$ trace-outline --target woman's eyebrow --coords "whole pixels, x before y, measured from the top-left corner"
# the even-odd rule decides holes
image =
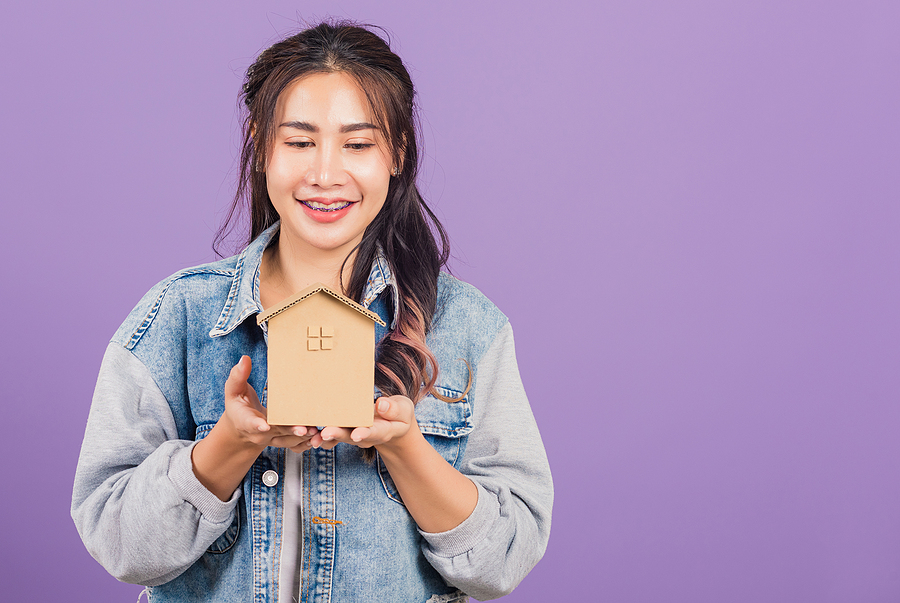
[[[342,133],[346,133],[358,131],[371,129],[375,130],[379,129],[375,125],[367,122],[361,122],[341,126],[340,131]]]
[[[304,121],[290,121],[279,124],[279,127],[286,127],[315,133],[319,132],[319,128],[314,125]]]
[[[320,129],[316,125],[303,121],[290,121],[279,124],[279,127],[285,127],[314,133],[318,133]],[[378,128],[374,124],[367,122],[360,122],[344,125],[340,127],[340,133],[346,133],[372,129],[377,130]]]

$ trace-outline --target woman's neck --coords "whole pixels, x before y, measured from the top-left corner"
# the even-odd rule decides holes
[[[313,284],[321,282],[339,293],[343,293],[340,275],[343,264],[343,283],[349,283],[351,276],[356,252],[344,263],[346,256],[343,252],[337,253],[308,252],[295,249],[287,239],[280,237],[278,241],[265,250],[260,269],[260,300],[264,310],[274,306]]]

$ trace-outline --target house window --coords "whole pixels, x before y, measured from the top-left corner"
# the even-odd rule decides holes
[[[308,351],[330,350],[333,349],[333,344],[334,332],[333,327],[326,325],[308,326]]]

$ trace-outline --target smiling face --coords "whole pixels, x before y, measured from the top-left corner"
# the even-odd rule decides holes
[[[280,246],[286,244],[298,253],[317,255],[325,254],[346,257],[361,240],[365,230],[384,205],[391,176],[391,154],[384,137],[374,124],[374,119],[365,95],[352,77],[343,72],[309,75],[294,81],[280,94],[275,108],[274,137],[265,171],[268,194],[281,220]]]

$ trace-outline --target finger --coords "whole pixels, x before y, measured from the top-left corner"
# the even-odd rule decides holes
[[[296,453],[302,453],[308,450],[312,447],[310,441],[308,440],[303,442],[296,446],[295,445],[289,449]]]
[[[300,439],[306,439],[305,436],[297,434],[294,426],[274,425],[270,425],[272,438],[279,437],[294,437]]]
[[[243,355],[239,361],[231,370],[228,378],[225,384],[225,396],[238,397],[246,395],[248,386],[247,382],[252,368],[252,362],[249,356]]]
[[[308,442],[314,437],[315,433],[303,433],[304,429],[310,429],[307,427],[299,426],[273,426],[271,438],[281,438],[279,446],[291,448],[300,443]],[[284,442],[290,442],[286,445]]]
[[[350,437],[353,442],[358,443],[369,438],[372,434],[372,429],[368,427],[358,427],[351,432]]]
[[[403,399],[398,400],[393,397],[382,397],[377,400],[375,407],[376,415],[381,418],[388,421],[399,421],[408,422],[407,409],[405,404],[403,404]]]
[[[346,442],[350,442],[350,429],[342,428],[332,426],[328,426],[322,430],[321,434],[323,442],[328,442],[333,441],[337,442],[341,441]]]
[[[271,431],[272,427],[261,417],[245,410],[244,412],[237,411],[231,414],[236,415],[232,419],[233,423],[238,430],[249,433],[257,432],[264,433]]]
[[[283,433],[291,433],[290,430],[284,431],[280,426],[270,426],[260,408],[242,402],[238,399],[226,399],[226,406],[225,415],[229,419],[236,429],[243,432],[250,433],[260,432],[263,433],[277,429],[272,435],[280,435]]]
[[[271,438],[268,442],[269,446],[284,448],[292,448],[300,446],[309,442],[310,438],[300,438],[290,433],[286,435],[278,435]]]

